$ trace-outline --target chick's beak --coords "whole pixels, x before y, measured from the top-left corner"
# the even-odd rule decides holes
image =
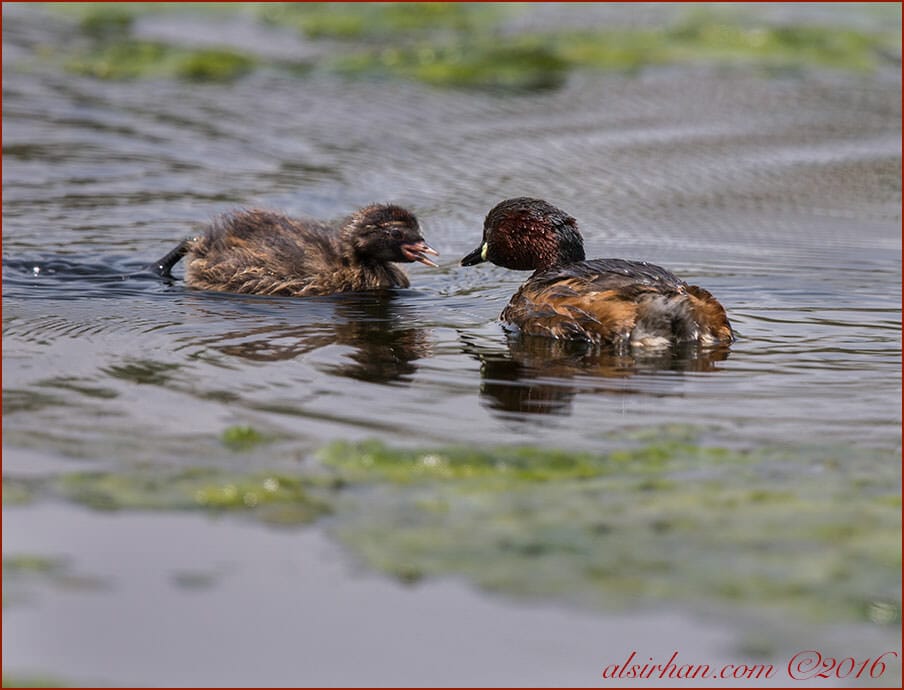
[[[460,264],[463,266],[472,266],[486,261],[486,244],[484,243],[461,259]]]
[[[437,256],[440,254],[429,246],[424,240],[414,243],[410,243],[401,245],[401,249],[402,253],[408,261],[416,261],[432,267],[437,267],[437,264],[428,258],[427,254]]]

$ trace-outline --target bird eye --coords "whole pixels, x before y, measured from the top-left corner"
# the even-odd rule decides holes
[[[390,235],[393,240],[400,240],[403,238],[403,234],[401,230],[395,228],[390,231]]]

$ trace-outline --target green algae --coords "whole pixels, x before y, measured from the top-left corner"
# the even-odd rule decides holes
[[[112,5],[108,7],[86,7],[80,19],[79,24],[81,31],[95,38],[104,38],[130,33],[135,18],[134,11],[127,6],[117,5]]]
[[[849,449],[763,449],[744,451],[665,442],[600,454],[522,448],[394,450],[375,443],[331,445],[320,456],[347,481],[372,490],[338,506],[337,535],[370,565],[407,583],[434,576],[459,575],[493,591],[537,597],[557,597],[608,609],[654,600],[714,605],[718,603],[788,613],[819,620],[892,621],[900,620],[900,514],[896,505],[898,461],[892,452]]]
[[[414,43],[421,43],[414,50],[401,52],[407,60],[408,69],[431,47],[436,54],[421,63],[450,68],[450,84],[461,85],[461,77],[451,69],[467,52],[476,72],[482,68],[492,70],[490,56],[522,49],[528,63],[524,67],[528,72],[538,69],[523,44],[529,42],[541,54],[555,53],[558,61],[546,63],[551,71],[561,70],[560,62],[569,66],[629,70],[648,65],[698,61],[756,60],[859,69],[874,66],[879,47],[896,44],[894,31],[880,36],[842,26],[822,25],[775,25],[757,21],[753,15],[728,8],[695,8],[672,25],[654,28],[598,27],[585,31],[552,30],[533,34],[512,34],[502,30],[504,21],[515,14],[518,8],[478,3],[305,3],[270,5],[261,10],[262,19],[270,23],[296,27],[310,37],[360,42],[392,40],[395,48],[411,48]],[[371,56],[388,67],[383,45]],[[438,73],[432,77],[435,83],[443,82]],[[468,84],[478,80],[473,75]]]
[[[390,448],[377,441],[367,441],[356,444],[337,442],[324,447],[317,455],[324,463],[337,469],[343,478],[355,482],[389,481],[404,484],[442,479],[482,479],[484,489],[496,488],[504,490],[514,482],[544,482],[588,478],[616,473],[622,476],[641,477],[669,468],[696,467],[736,461],[746,454],[742,452],[732,453],[721,448],[712,448],[668,439],[638,447],[615,450],[605,454],[518,446],[490,448],[455,446],[432,450],[402,449]]]
[[[439,87],[491,89],[502,92],[534,91],[559,87],[573,70],[599,70],[631,73],[651,66],[693,64],[748,67],[782,74],[812,68],[869,71],[884,63],[899,61],[901,32],[894,29],[867,31],[840,24],[775,24],[756,19],[756,12],[716,7],[696,8],[673,23],[651,28],[592,26],[580,31],[553,28],[546,31],[513,32],[506,30],[506,21],[524,10],[516,6],[480,3],[277,3],[227,6],[182,3],[87,3],[82,9],[58,8],[62,12],[77,16],[82,33],[90,41],[70,48],[64,60],[68,70],[104,79],[173,78],[226,83],[265,65],[302,78],[314,66],[308,63],[293,66],[224,48],[195,50],[129,37],[135,17],[153,12],[209,13],[213,11],[253,14],[265,24],[295,28],[310,39],[342,42],[342,50],[324,51],[315,67],[349,76],[411,79]],[[900,7],[893,14],[900,21]]]
[[[196,468],[168,471],[144,468],[125,472],[86,472],[63,475],[53,482],[52,491],[74,502],[99,510],[194,510],[213,514],[240,513],[266,523],[290,525],[309,523],[329,511],[329,503],[314,493],[323,488],[323,483],[273,472],[259,472],[247,474],[223,471],[211,468]]]
[[[560,86],[571,70],[584,69],[631,72],[650,66],[701,63],[721,65],[744,65],[789,71],[811,67],[828,67],[849,70],[871,70],[901,48],[899,32],[872,33],[834,26],[769,25],[746,17],[705,9],[692,12],[674,25],[655,28],[620,28],[616,30],[600,27],[579,31],[554,30],[538,33],[508,33],[499,30],[506,14],[475,14],[463,9],[432,24],[433,34],[424,37],[429,21],[409,27],[390,18],[393,2],[370,8],[367,14],[354,8],[298,9],[301,29],[310,35],[349,40],[391,35],[393,44],[369,48],[364,40],[362,49],[333,63],[344,74],[381,74],[418,80],[437,86],[532,91]],[[406,11],[417,13],[415,6]]]
[[[2,687],[7,688],[48,688],[71,687],[69,684],[52,675],[29,674],[7,673],[5,670],[2,676]]]
[[[176,13],[184,15],[217,16],[231,15],[252,10],[260,5],[256,3],[190,2],[54,2],[46,3],[47,7],[61,15],[75,18],[84,31],[96,26],[120,26],[130,28],[134,20],[142,16],[169,13]]]
[[[735,60],[749,60],[768,65],[775,64],[791,67],[818,66],[855,70],[868,70],[874,68],[883,58],[883,49],[893,47],[896,40],[894,34],[874,35],[844,27],[787,25],[777,26],[750,23],[735,24],[704,15],[701,19],[686,21],[668,32],[674,60],[718,60],[728,62]]]
[[[363,74],[382,74],[418,80],[436,86],[489,89],[503,91],[532,91],[555,88],[564,83],[569,65],[557,54],[545,46],[529,40],[518,40],[506,42],[464,42],[449,46],[434,47],[429,44],[419,44],[405,48],[389,48],[374,52],[362,52],[344,57],[334,63],[334,69],[348,75]]]
[[[703,11],[669,28],[622,31],[593,31],[566,33],[549,36],[550,45],[570,67],[625,71],[631,71],[648,66],[690,63],[704,63],[720,65],[746,65],[783,68],[830,67],[856,71],[873,69],[882,61],[884,49],[894,45],[895,35],[874,35],[842,27],[820,26],[772,26],[760,23],[742,23]]]
[[[30,554],[15,554],[17,555],[4,556],[2,562],[3,573],[7,576],[16,576],[28,574],[35,574],[48,575],[58,573],[62,571],[64,563],[64,559],[53,557],[41,556]]]
[[[232,50],[220,49],[204,49],[190,52],[181,58],[175,68],[177,76],[187,80],[205,82],[224,82],[231,81],[252,71],[255,65],[255,60],[251,57]]]
[[[699,444],[691,428],[677,426],[627,430],[621,438],[607,437],[600,451],[579,451],[517,446],[396,448],[377,441],[329,443],[297,474],[268,471],[237,472],[213,468],[135,468],[118,472],[81,472],[46,478],[38,488],[29,478],[28,495],[55,496],[100,510],[189,510],[212,515],[229,514],[272,525],[302,526],[330,514],[329,529],[368,565],[409,584],[426,578],[458,576],[494,592],[528,597],[561,599],[604,610],[622,609],[657,602],[707,610],[718,606],[828,622],[863,622],[890,627],[900,620],[900,461],[894,451],[849,446],[729,448]],[[174,580],[178,586],[210,586],[204,575]],[[259,433],[247,427],[230,427],[239,439]]]
[[[57,11],[77,17],[79,29],[88,42],[74,42],[67,50],[60,53],[63,64],[68,71],[101,79],[124,80],[143,78],[174,78],[199,82],[230,82],[252,71],[258,62],[254,57],[226,46],[193,49],[174,45],[165,42],[136,39],[131,35],[136,18],[144,14],[167,12],[209,13],[209,9],[217,9],[217,4],[191,3],[67,3],[50,5]]]
[[[427,35],[472,33],[483,31],[496,26],[498,20],[506,11],[504,7],[488,3],[470,3],[440,2],[432,3],[414,2],[338,3],[274,3],[264,6],[260,13],[262,20],[268,23],[296,28],[311,38],[327,38],[337,40],[399,40]]]
[[[245,451],[267,442],[268,438],[263,434],[250,426],[245,425],[229,426],[221,435],[222,444],[235,451]]]
[[[163,78],[179,78],[193,81],[216,82],[230,82],[252,71],[256,64],[255,58],[229,48],[184,49],[160,42],[124,38],[112,42],[100,44],[74,54],[67,59],[65,65],[69,71],[103,79],[121,80],[152,77]]]
[[[35,490],[37,482],[22,478],[14,478],[4,476],[2,480],[2,504],[5,506],[19,506],[31,504],[35,498]]]
[[[33,596],[36,589],[42,587],[48,587],[73,591],[94,591],[103,589],[108,585],[102,578],[76,573],[67,559],[62,557],[18,553],[4,555],[2,562],[3,588],[3,607],[28,602]]]

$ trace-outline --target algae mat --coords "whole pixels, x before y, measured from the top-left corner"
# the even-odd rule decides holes
[[[609,611],[657,601],[705,609],[728,605],[827,622],[896,623],[900,613],[900,471],[895,452],[851,447],[760,448],[740,450],[698,445],[690,431],[647,430],[625,447],[600,454],[524,447],[399,449],[376,441],[332,444],[322,449],[306,474],[289,474],[284,470],[249,474],[212,468],[178,469],[141,465],[128,472],[87,472],[4,481],[4,502],[17,505],[53,497],[100,510],[196,511],[291,527],[322,520],[364,562],[405,582],[452,574],[502,594],[560,599]]]

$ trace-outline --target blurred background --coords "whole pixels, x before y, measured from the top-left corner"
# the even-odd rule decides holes
[[[897,3],[3,3],[3,685],[600,685],[602,669],[635,654],[662,664],[677,650],[683,663],[774,664],[773,685],[787,685],[787,660],[804,648],[858,664],[818,685],[900,684],[900,656],[853,677],[862,662],[900,648],[901,200],[901,9]],[[589,256],[650,260],[711,291],[725,305],[739,337],[731,349],[623,354],[505,337],[496,317],[527,274],[457,262],[479,242],[484,214],[504,197],[541,196],[578,218]],[[300,300],[211,294],[156,280],[141,271],[212,216],[237,207],[256,206],[333,219],[373,201],[401,203],[416,212],[428,241],[441,252],[439,269],[413,265],[410,290]]]

